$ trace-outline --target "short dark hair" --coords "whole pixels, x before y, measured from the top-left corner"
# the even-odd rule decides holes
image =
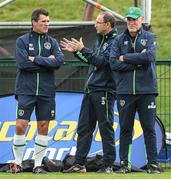
[[[50,13],[46,10],[42,8],[39,8],[35,9],[32,13],[31,18],[31,22],[33,20],[37,22],[39,19],[40,15],[43,15],[48,16],[49,14]]]
[[[113,14],[107,11],[102,13],[99,15],[104,15],[103,18],[103,19],[105,23],[109,22],[110,23],[112,28],[115,26],[116,22],[115,18]]]

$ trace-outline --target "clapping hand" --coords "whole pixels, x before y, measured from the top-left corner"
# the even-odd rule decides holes
[[[64,50],[69,52],[73,52],[80,51],[84,46],[82,39],[81,37],[79,41],[74,38],[71,38],[71,40],[69,40],[65,38],[63,38],[63,39],[60,43],[61,47],[62,45],[62,50]]]

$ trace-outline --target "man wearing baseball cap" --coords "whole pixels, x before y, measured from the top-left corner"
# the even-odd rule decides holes
[[[140,122],[143,130],[146,150],[147,156],[147,173],[160,173],[161,169],[157,162],[157,151],[155,127],[156,108],[156,104],[155,99],[158,94],[157,85],[157,80],[155,68],[156,50],[156,39],[154,34],[150,32],[145,31],[142,26],[143,20],[144,20],[142,10],[137,7],[129,7],[126,11],[125,16],[127,20],[127,28],[125,32],[124,32],[115,39],[112,46],[110,54],[110,66],[113,72],[116,82],[117,104],[119,113],[120,131],[120,160],[121,168],[116,172],[121,173],[131,173],[131,153],[133,130],[134,123],[135,113],[138,112]],[[121,64],[126,65],[125,69],[120,69]]]

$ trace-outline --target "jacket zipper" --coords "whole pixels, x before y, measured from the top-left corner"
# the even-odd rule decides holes
[[[104,35],[103,38],[101,42],[99,49],[98,47],[97,55],[99,55],[101,47],[104,41]],[[88,83],[93,75],[93,72],[95,71],[93,71],[89,77],[86,84],[87,84],[87,88],[88,87]],[[94,70],[95,70],[96,67],[94,67]],[[89,93],[89,90],[88,91]]]
[[[39,78],[40,75],[38,71],[37,74],[37,79],[36,90],[36,94],[38,97],[39,93],[39,82],[40,76]],[[39,53],[38,53],[40,56],[41,52],[41,47],[40,38],[40,34],[38,38],[38,43]]]
[[[136,79],[136,69],[134,69],[133,74],[133,95],[137,94],[136,93],[136,81],[135,83]],[[138,35],[137,35],[134,41],[134,42],[133,44],[131,39],[131,43],[133,47],[135,53],[136,51],[135,50],[135,46]]]

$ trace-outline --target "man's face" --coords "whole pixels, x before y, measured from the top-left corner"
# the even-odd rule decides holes
[[[38,33],[43,34],[48,32],[49,22],[49,16],[41,15],[40,14],[39,19],[38,21],[34,21],[33,19],[32,23],[33,27],[33,31],[37,32]]]
[[[131,33],[137,33],[141,27],[144,19],[142,18],[144,17],[140,17],[136,19],[135,19],[128,17],[127,19],[127,23],[128,31]]]
[[[97,15],[95,26],[97,34],[101,34],[102,35],[106,34],[107,31],[109,27],[107,26],[109,26],[108,23],[105,23],[103,17],[105,15],[99,15],[98,17]]]

